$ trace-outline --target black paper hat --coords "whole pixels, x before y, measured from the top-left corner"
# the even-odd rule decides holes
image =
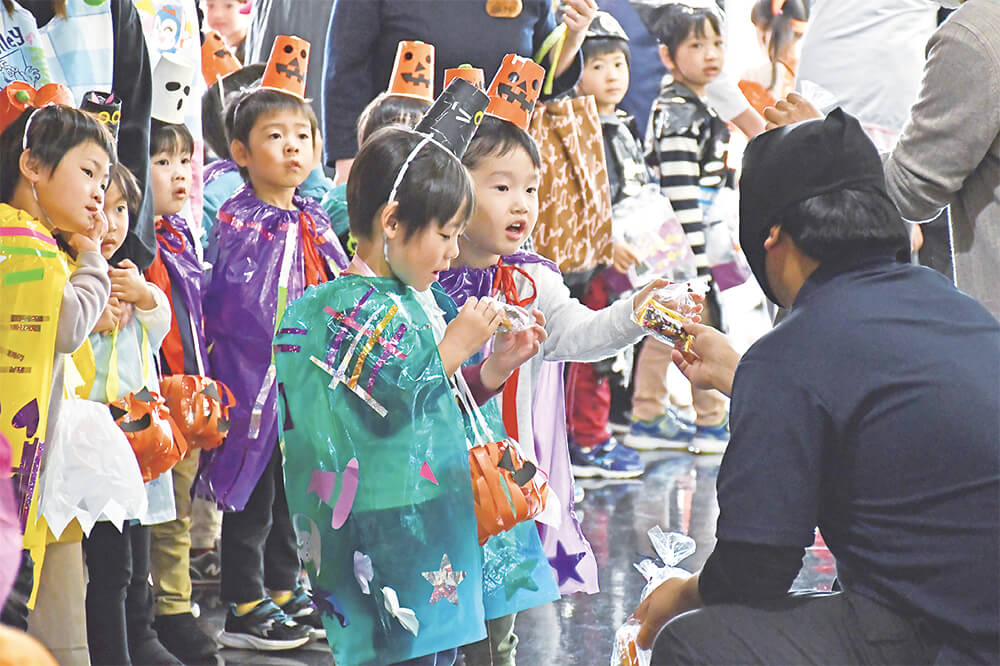
[[[433,103],[416,127],[415,131],[430,136],[461,159],[482,119],[490,100],[487,94],[464,79],[455,78]]]
[[[699,10],[713,13],[722,18],[723,13],[715,0],[630,0],[631,5],[650,34],[662,41],[670,23],[683,13],[692,13]]]
[[[112,93],[108,93],[97,91],[91,91],[84,94],[80,109],[96,116],[100,122],[106,126],[117,143],[121,114],[121,100]]]
[[[837,107],[824,119],[816,119],[782,127],[760,134],[749,143],[744,153],[740,190],[740,244],[754,274],[768,298],[777,302],[766,278],[764,241],[778,214],[793,204],[823,194],[843,189],[852,189],[879,192],[888,198],[881,159],[875,147],[863,130],[858,120]]]
[[[618,21],[609,13],[605,11],[598,11],[588,28],[584,38],[589,39],[599,39],[603,38],[608,39],[619,39],[626,42],[630,41],[628,36]]]
[[[227,156],[229,152],[224,123],[225,110],[232,101],[248,89],[259,87],[266,65],[262,63],[248,65],[229,74],[212,84],[202,96],[202,113],[203,135],[208,146],[220,157]]]

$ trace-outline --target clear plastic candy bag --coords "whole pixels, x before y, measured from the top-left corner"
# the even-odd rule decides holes
[[[535,319],[532,314],[520,306],[509,304],[500,300],[487,296],[479,300],[487,300],[492,302],[501,309],[503,318],[498,331],[502,333],[520,332],[530,329],[535,323]]]
[[[687,351],[694,339],[684,331],[683,327],[698,311],[699,302],[695,298],[695,294],[703,296],[708,290],[708,285],[704,281],[697,280],[668,285],[651,293],[649,298],[638,307],[633,314],[633,321],[649,331],[657,339],[667,344],[680,345]]]
[[[640,603],[646,599],[659,585],[671,578],[690,576],[689,572],[676,565],[695,552],[696,545],[692,538],[677,532],[664,533],[659,526],[655,526],[648,531],[648,535],[655,551],[662,562],[662,566],[652,559],[646,559],[634,565],[647,581],[640,596]],[[630,616],[616,632],[610,662],[610,666],[649,666],[651,658],[651,650],[639,648],[636,642],[641,625],[638,620]]]
[[[637,195],[624,199],[614,206],[613,214],[615,239],[629,244],[638,251],[639,262],[628,271],[628,278],[633,286],[638,286],[656,278],[683,280],[693,277],[697,272],[696,259],[681,225],[669,201],[659,190],[658,184],[646,185]]]

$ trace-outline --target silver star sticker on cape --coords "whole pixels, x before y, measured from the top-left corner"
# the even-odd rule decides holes
[[[434,588],[428,604],[434,604],[442,599],[446,599],[457,606],[458,602],[457,587],[466,576],[466,572],[458,571],[453,571],[448,555],[444,554],[441,561],[440,570],[434,571],[422,572],[422,575]]]

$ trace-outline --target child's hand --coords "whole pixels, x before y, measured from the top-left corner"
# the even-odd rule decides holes
[[[125,259],[118,263],[118,268],[112,267],[109,272],[111,280],[112,294],[122,302],[133,303],[142,310],[150,310],[156,307],[156,302],[152,291],[139,272],[137,267],[130,259]]]
[[[547,333],[544,328],[545,322],[544,314],[537,310],[532,310],[536,324],[526,330],[496,335],[493,352],[481,366],[481,380],[485,388],[492,391],[497,389],[505,382],[512,372],[538,353],[541,343],[547,339]]]
[[[101,243],[108,230],[108,220],[103,211],[99,211],[93,218],[92,224],[85,232],[79,233],[73,233],[66,236],[66,242],[73,250],[77,256],[85,252],[101,252]]]
[[[619,242],[615,241],[612,250],[613,255],[612,262],[612,267],[620,273],[625,273],[634,265],[639,262],[639,258],[637,254],[637,248],[630,244],[625,242]]]
[[[120,324],[121,312],[121,306],[120,302],[116,297],[112,296],[109,300],[104,310],[93,331],[95,333],[107,334]]]
[[[565,0],[563,8],[563,17],[562,22],[566,24],[569,31],[576,33],[584,33],[589,27],[598,10],[598,3],[594,0]]]
[[[473,297],[467,300],[455,318],[447,326],[444,337],[438,347],[446,371],[450,377],[470,357],[480,350],[496,331],[502,319],[501,311],[497,304],[489,300],[480,300]]]

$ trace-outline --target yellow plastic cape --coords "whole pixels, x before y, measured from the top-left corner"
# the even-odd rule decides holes
[[[44,452],[57,330],[63,291],[70,274],[68,258],[58,247],[53,235],[39,222],[23,211],[4,204],[0,204],[0,376],[0,431],[10,440],[12,451],[12,473],[19,500],[19,517],[24,530],[24,547],[30,550],[35,563],[35,589],[50,531],[43,520],[37,520],[38,505],[36,490],[40,465]]]

